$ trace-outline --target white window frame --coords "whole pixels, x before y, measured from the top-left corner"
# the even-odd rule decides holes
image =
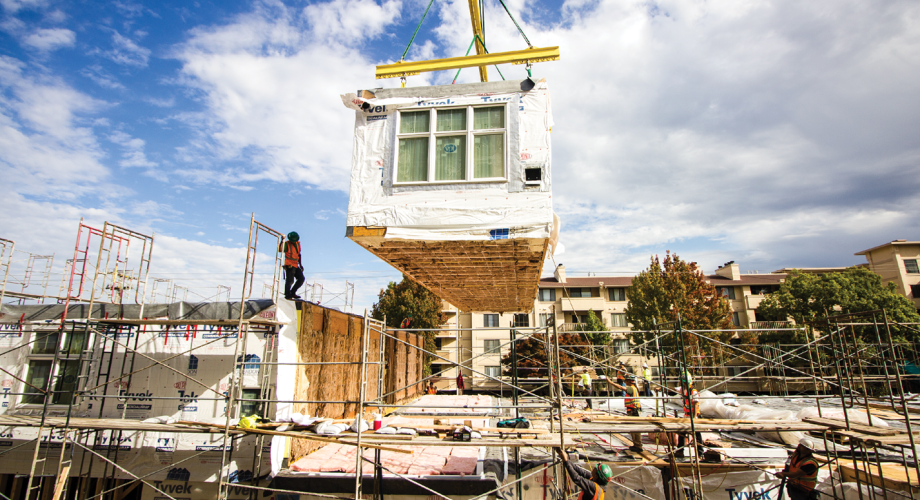
[[[551,288],[541,288],[538,292],[538,300],[541,302],[555,302],[556,298],[555,289]]]
[[[476,105],[433,107],[429,108],[429,131],[424,133],[400,133],[402,112],[418,112],[424,109],[409,108],[397,111],[396,128],[396,143],[393,149],[393,185],[398,186],[435,184],[449,184],[507,182],[510,155],[509,146],[509,106],[505,103],[485,103]],[[460,135],[460,131],[451,131],[437,132],[436,112],[440,110],[463,109],[467,109],[466,120],[466,174],[464,180],[447,180],[439,181],[435,180],[436,142],[436,136],[453,136]],[[427,180],[398,182],[399,151],[399,139],[404,138],[417,138],[420,137],[429,137]],[[503,164],[503,177],[474,178],[475,168],[473,159],[474,151],[474,135],[491,135],[502,132],[504,153]],[[474,130],[474,108],[503,107],[505,128],[497,129]]]
[[[611,327],[620,328],[627,327],[628,323],[625,316],[625,313],[621,313],[613,312],[611,315]],[[623,322],[623,325],[616,324],[617,322],[613,319],[616,317],[622,318]]]
[[[501,339],[484,339],[483,341],[484,351],[483,349],[484,354],[491,355],[499,355],[501,352]],[[494,347],[490,347],[491,344]]]
[[[483,315],[483,328],[496,328],[500,326],[500,319],[498,314],[491,314],[487,313]],[[494,325],[487,324],[490,323],[489,319],[494,319]]]
[[[489,365],[487,366],[483,366],[483,373],[488,377],[501,378],[502,374],[501,366],[499,365],[497,366]],[[497,373],[495,372],[497,369]]]
[[[920,273],[920,264],[918,264],[918,259],[903,259],[905,269],[905,273],[910,274],[916,274]],[[918,269],[915,271],[913,271],[908,268],[908,263],[910,260],[913,264],[914,269]]]

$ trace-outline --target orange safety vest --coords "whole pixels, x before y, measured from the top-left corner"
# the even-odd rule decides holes
[[[595,489],[595,493],[591,500],[604,500],[605,496],[603,488],[599,484],[594,483],[596,487]],[[584,490],[579,495],[578,500],[585,500],[584,495]]]
[[[681,391],[683,399],[683,408],[685,417],[689,417],[691,413],[693,395],[696,395],[698,398],[698,391],[693,388],[688,396],[684,388],[681,388]],[[694,415],[695,418],[698,415]]]
[[[299,240],[298,242],[286,242],[284,246],[284,253],[285,255],[284,266],[289,267],[300,267],[301,248]]]
[[[625,406],[628,410],[631,409],[641,410],[641,404],[638,398],[638,391],[637,386],[634,385],[630,386],[626,386],[626,392],[627,396],[625,397],[624,402]]]
[[[813,473],[797,478],[789,478],[788,480],[789,484],[800,488],[807,491],[812,491],[816,488],[818,463],[813,458],[803,459],[795,458],[790,464],[790,472],[800,471],[802,466],[809,463],[815,466],[815,470]]]

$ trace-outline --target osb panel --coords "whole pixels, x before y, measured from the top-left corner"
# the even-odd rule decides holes
[[[356,362],[362,359],[361,345],[363,333],[363,319],[308,303],[303,303],[300,315],[301,325],[298,334],[298,362]],[[295,388],[295,399],[306,401],[357,401],[359,397],[361,365],[320,365],[298,366]],[[294,410],[308,415],[332,418],[353,418],[358,404],[330,403],[294,403]],[[367,369],[366,401],[377,397],[377,365],[368,364]],[[294,439],[292,446],[293,457],[299,457],[320,447],[322,443]],[[377,361],[379,345],[379,333],[371,331],[369,335],[368,350],[368,361]],[[374,408],[367,408],[365,413],[369,414]]]
[[[350,238],[443,299],[465,311],[528,312],[532,310],[549,239],[526,238],[488,241],[433,241],[390,239],[372,236],[361,236],[362,232],[352,230]]]

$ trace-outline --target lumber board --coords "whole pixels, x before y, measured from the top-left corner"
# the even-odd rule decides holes
[[[652,422],[627,424],[623,423],[615,423],[596,425],[587,424],[576,426],[571,423],[564,424],[563,428],[570,432],[576,432],[589,433],[593,432],[602,433],[659,432],[676,432],[681,433],[691,432],[694,427],[697,432],[724,431],[755,432],[768,431],[826,431],[828,426],[805,422],[776,421],[772,423],[768,421],[762,421],[758,424],[696,424],[692,428],[689,423],[667,422],[656,423]]]
[[[230,426],[231,430],[240,431],[246,433],[288,437],[335,444],[335,443],[348,444],[357,446],[357,441],[353,442],[345,440],[339,440],[323,437],[319,437],[318,435],[304,432],[274,431],[255,428],[250,428],[246,429],[234,426]],[[386,447],[375,444],[365,444],[363,436],[362,439],[361,447],[366,448],[378,449],[384,451],[391,451],[401,453],[412,454],[412,451]],[[211,424],[188,421],[179,421],[180,424],[224,428],[219,424]]]
[[[868,482],[876,486],[891,490],[911,492],[915,495],[920,494],[920,483],[917,479],[917,472],[912,467],[905,470],[903,466],[891,463],[881,463],[882,472],[880,477],[877,464],[871,464],[869,468],[869,477],[867,481],[866,473],[862,464],[855,466],[852,460],[840,460],[836,467],[846,481],[856,481],[857,474],[861,482]]]
[[[854,430],[864,434],[880,436],[892,436],[901,433],[895,429],[877,427],[853,422],[851,421],[848,428],[846,421],[840,420],[814,417],[804,419],[805,422],[813,423],[836,429],[845,429]]]

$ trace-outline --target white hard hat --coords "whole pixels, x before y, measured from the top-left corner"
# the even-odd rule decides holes
[[[642,366],[644,368],[648,368],[648,364],[647,363],[643,363]]]
[[[800,440],[798,444],[806,449],[810,451],[815,451],[815,444],[813,440],[809,438],[805,437]]]

